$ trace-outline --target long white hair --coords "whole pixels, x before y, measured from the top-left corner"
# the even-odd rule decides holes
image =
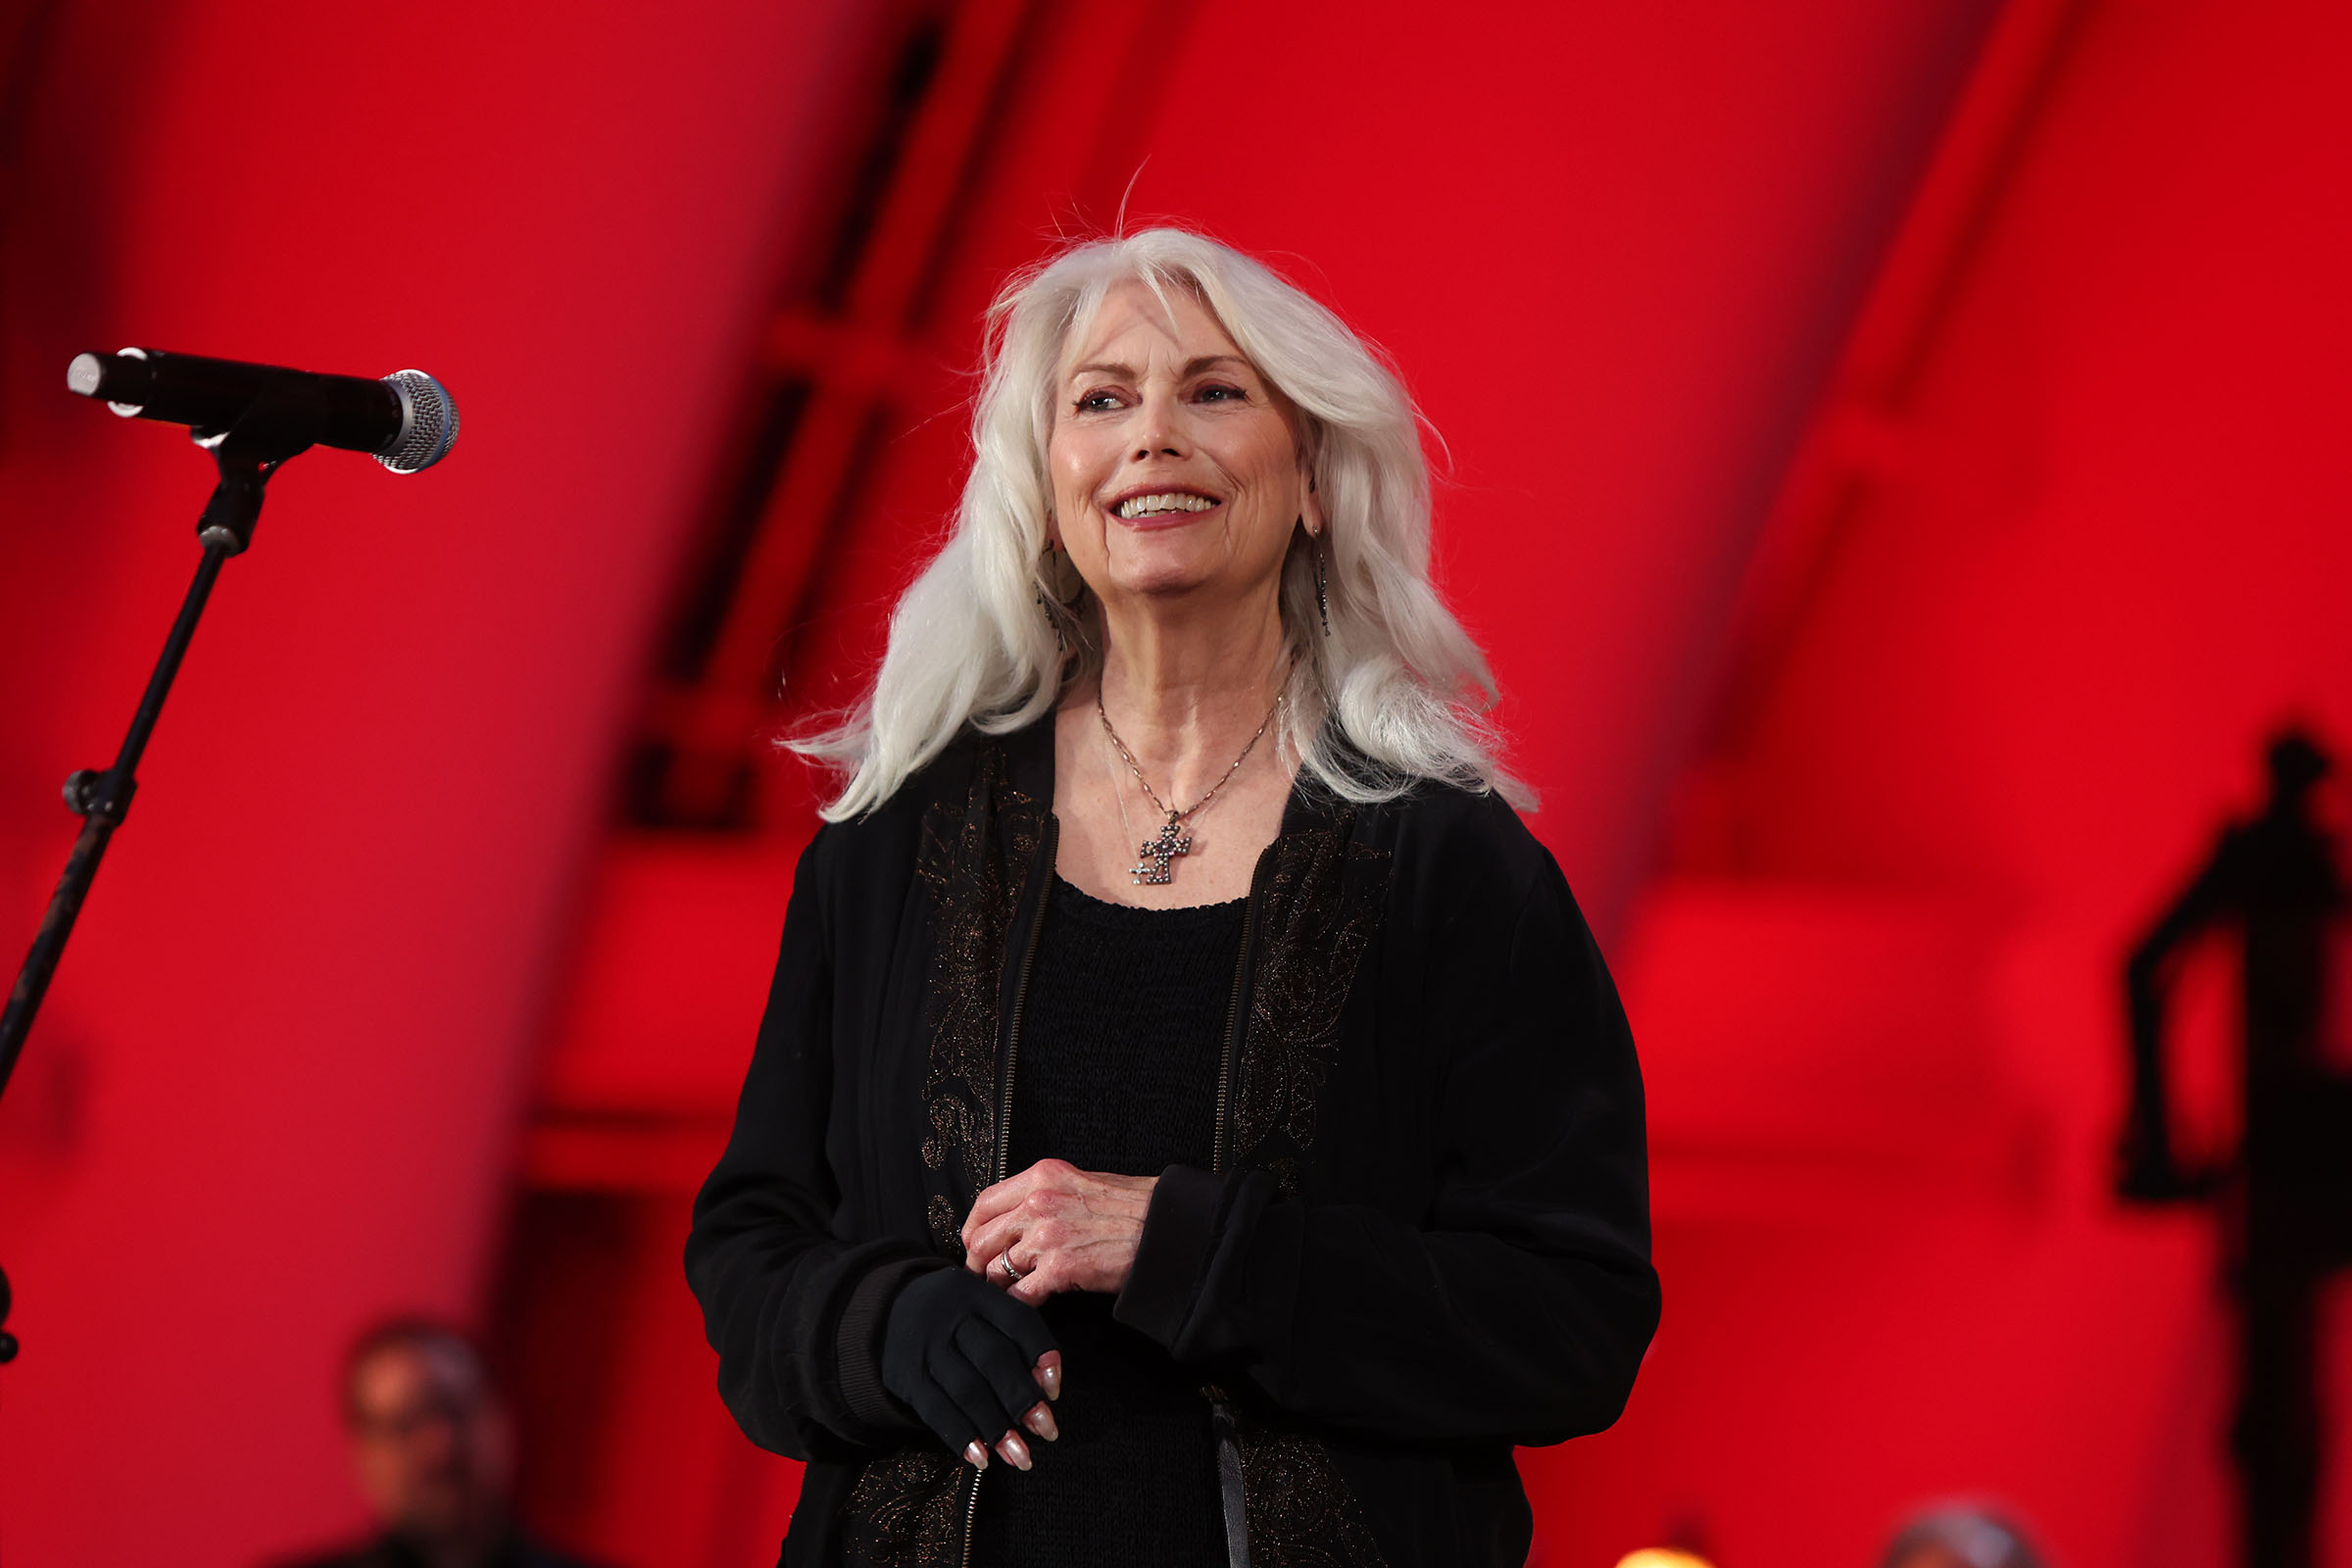
[[[1263,377],[1297,409],[1300,442],[1326,516],[1328,636],[1318,610],[1313,543],[1295,533],[1279,595],[1285,644],[1297,669],[1279,739],[1307,774],[1340,798],[1361,803],[1392,799],[1427,778],[1533,804],[1496,762],[1496,738],[1483,717],[1497,696],[1485,657],[1441,600],[1430,579],[1431,493],[1414,411],[1397,375],[1335,315],[1255,260],[1191,231],[1164,227],[1074,245],[1011,278],[991,306],[973,431],[974,457],[949,539],[894,608],[885,655],[869,695],[835,727],[786,744],[843,768],[848,782],[820,814],[837,822],[877,808],[968,725],[990,734],[1018,730],[1052,709],[1067,686],[1099,672],[1102,642],[1098,602],[1060,579],[1065,557],[1045,555],[1052,491],[1046,462],[1059,363],[1073,334],[1083,338],[1108,290],[1126,278],[1194,292]]]

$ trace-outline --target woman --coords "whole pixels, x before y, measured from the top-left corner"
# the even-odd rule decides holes
[[[1519,822],[1475,712],[1494,695],[1484,661],[1428,582],[1429,489],[1411,408],[1395,377],[1335,317],[1245,256],[1164,228],[1074,248],[1008,287],[998,303],[971,469],[953,537],[900,602],[873,694],[851,725],[806,748],[846,764],[849,780],[798,869],[774,985],[728,1149],[698,1199],[687,1259],[732,1411],[756,1443],[808,1460],[787,1563],[1497,1564],[1523,1560],[1532,1523],[1510,1449],[1602,1429],[1616,1419],[1655,1322],[1639,1069],[1614,989],[1556,865]]]

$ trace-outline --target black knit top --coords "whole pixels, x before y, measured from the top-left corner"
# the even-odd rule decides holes
[[[1155,1176],[1172,1163],[1208,1169],[1213,1155],[1216,1083],[1247,901],[1160,911],[1103,903],[1056,877],[1052,888],[1026,1002],[1013,1082],[1007,1168],[1016,1173],[1043,1158],[1059,1157],[1085,1170]],[[1064,1392],[1054,1407],[1061,1435],[1057,1444],[1028,1439],[1035,1468],[1026,1474],[995,1458],[981,1480],[972,1560],[985,1566],[1134,1564],[1134,1568],[1206,1568],[1226,1560],[1209,1408],[1197,1380],[1144,1334],[1113,1321],[1109,1296],[1064,1292],[1042,1308],[1064,1355]]]

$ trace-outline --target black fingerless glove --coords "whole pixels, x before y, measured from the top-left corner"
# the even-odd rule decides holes
[[[946,1268],[921,1274],[905,1286],[890,1306],[883,1337],[881,1367],[883,1386],[924,1422],[953,1453],[960,1454],[972,1441],[991,1446],[1009,1431],[1021,1431],[1020,1416],[1045,1397],[1032,1372],[1038,1359],[1057,1346],[1038,1309],[1014,1299],[965,1268]]]

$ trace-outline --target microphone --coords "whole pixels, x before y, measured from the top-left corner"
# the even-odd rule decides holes
[[[375,380],[128,347],[116,355],[79,354],[70,364],[66,384],[73,393],[106,401],[118,416],[192,425],[199,438],[228,430],[258,401],[269,394],[306,409],[317,421],[313,444],[370,454],[394,473],[414,473],[446,457],[459,432],[459,413],[445,388],[425,372],[409,368]]]

